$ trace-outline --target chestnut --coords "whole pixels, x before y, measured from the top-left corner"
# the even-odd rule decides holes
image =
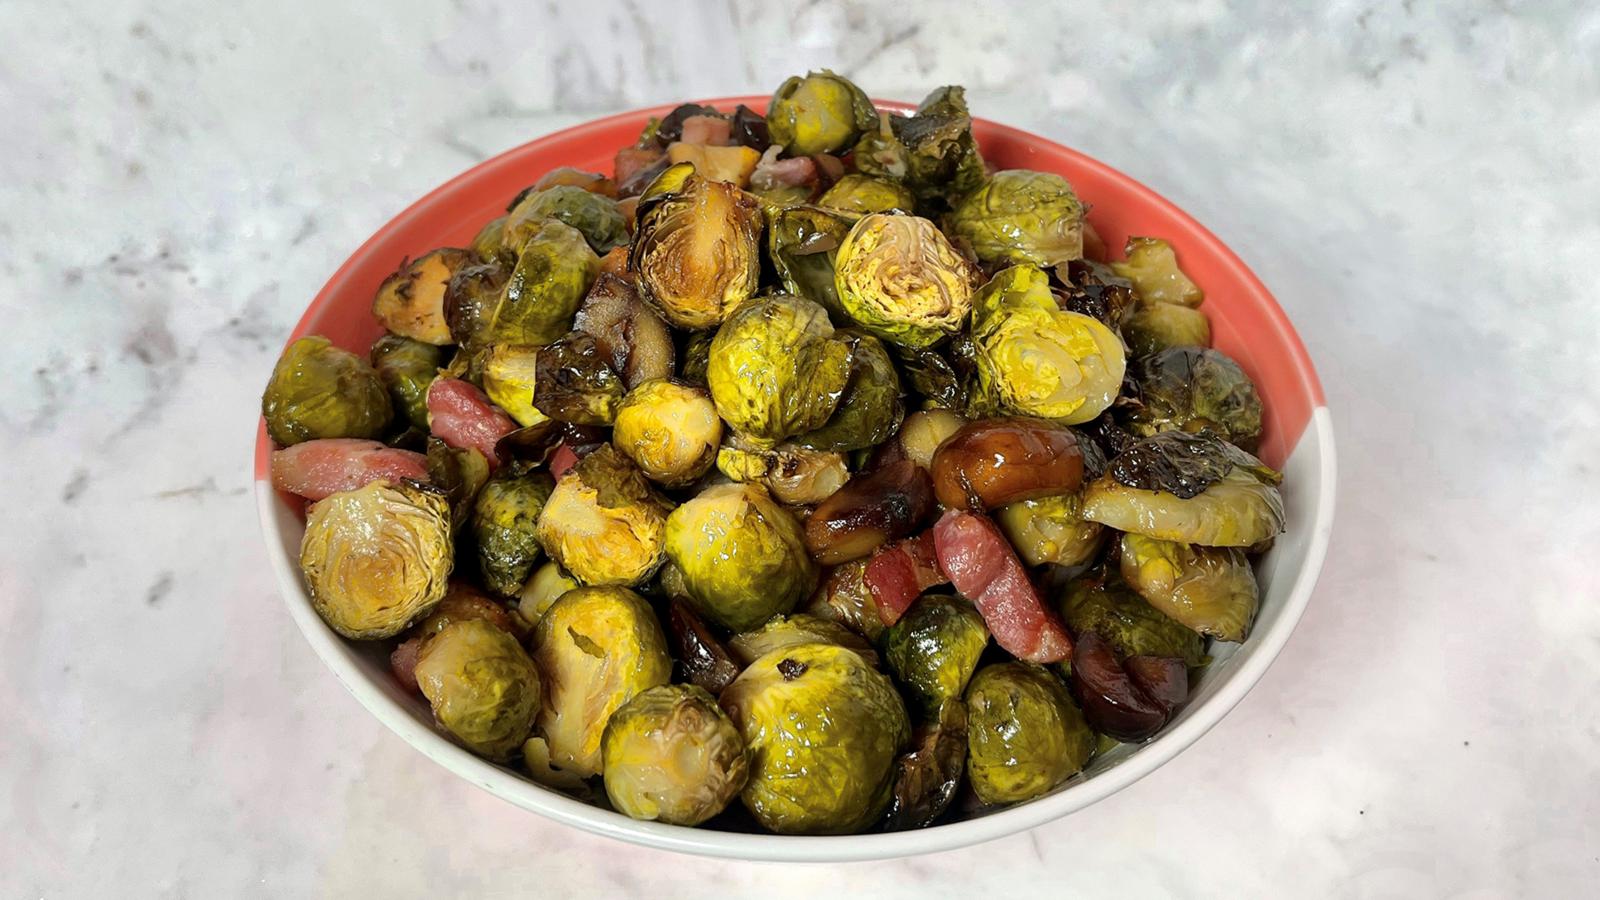
[[[1019,417],[982,419],[964,425],[946,439],[932,456],[931,473],[938,501],[947,508],[980,512],[1017,502],[1073,492],[1081,486],[1084,468],[1082,452],[1077,438],[1069,429],[1044,420]]]

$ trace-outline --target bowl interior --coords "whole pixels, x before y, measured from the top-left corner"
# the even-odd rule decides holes
[[[1215,662],[1202,674],[1189,705],[1157,738],[1140,746],[1123,745],[1094,759],[1086,770],[1045,798],[916,832],[845,837],[787,837],[681,828],[631,820],[544,789],[459,749],[435,731],[426,704],[402,691],[390,676],[383,647],[344,642],[317,618],[300,582],[295,562],[303,526],[300,501],[272,491],[266,477],[270,442],[259,428],[254,469],[261,514],[277,576],[293,616],[321,657],[362,704],[429,757],[511,802],[589,830],[669,849],[737,857],[824,860],[887,857],[963,845],[1031,827],[1087,805],[1148,773],[1215,724],[1258,678],[1289,635],[1311,591],[1332,523],[1333,443],[1319,383],[1297,335],[1266,289],[1225,246],[1196,222],[1137,182],[1080,153],[1006,126],[975,119],[974,132],[985,158],[1000,168],[1028,168],[1059,173],[1069,179],[1089,209],[1089,219],[1110,247],[1119,248],[1130,234],[1164,237],[1177,249],[1184,270],[1204,289],[1216,347],[1236,359],[1259,387],[1266,412],[1260,457],[1283,471],[1288,530],[1257,566],[1263,605],[1251,639],[1243,645],[1214,645]],[[382,331],[369,313],[370,302],[380,282],[404,261],[441,246],[466,246],[484,223],[504,212],[506,201],[551,168],[564,165],[610,173],[614,151],[633,142],[647,119],[671,106],[613,116],[542,138],[478,165],[417,202],[376,233],[339,269],[310,305],[289,339],[320,333],[339,345],[362,353]],[[761,112],[766,99],[745,97],[708,101],[724,109],[742,102]],[[881,108],[906,110],[905,104],[879,102]]]

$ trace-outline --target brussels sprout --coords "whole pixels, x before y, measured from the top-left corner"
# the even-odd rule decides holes
[[[787,444],[769,450],[753,447],[744,436],[732,435],[717,452],[716,463],[717,470],[733,481],[763,485],[781,504],[806,505],[820,503],[842,487],[851,478],[844,457],[838,452],[811,450]]]
[[[968,709],[968,776],[979,799],[988,804],[1015,803],[1039,797],[1080,771],[1095,750],[1096,740],[1062,682],[1040,666],[1019,662],[986,665],[973,676],[965,696]]]
[[[1188,667],[1200,666],[1205,660],[1203,641],[1200,636],[1149,604],[1127,585],[1118,580],[1085,575],[1069,583],[1061,602],[1061,613],[1070,631],[1077,636],[1093,631],[1110,644],[1118,657],[1145,656],[1182,659]]]
[[[1115,331],[1122,328],[1136,306],[1140,304],[1131,282],[1116,275],[1109,266],[1089,259],[1081,259],[1055,266],[1054,272],[1066,287],[1057,293],[1057,301],[1061,308],[1095,318]]]
[[[809,206],[773,204],[766,208],[768,253],[785,291],[820,304],[833,317],[841,322],[848,320],[836,293],[834,264],[837,250],[850,230],[850,222],[828,211]]]
[[[967,422],[964,417],[947,409],[932,409],[915,413],[905,419],[897,438],[904,456],[923,468],[928,468],[931,464],[936,451],[943,442],[962,428]]]
[[[574,329],[592,336],[600,355],[622,379],[629,390],[648,380],[670,377],[673,373],[675,354],[671,331],[658,315],[641,301],[632,282],[616,275],[603,273],[596,281],[575,316]]]
[[[706,385],[710,356],[710,348],[715,336],[715,332],[694,332],[687,335],[682,356],[683,360],[679,374],[681,379],[687,383],[702,386]]]
[[[552,762],[560,768],[588,778],[602,770],[602,733],[612,714],[640,692],[669,682],[672,667],[664,636],[651,608],[637,593],[623,587],[586,587],[568,591],[541,617],[531,642],[533,658],[546,680],[546,701],[537,719],[537,728],[547,741]]]
[[[895,347],[895,354],[899,361],[901,370],[911,390],[920,395],[932,406],[948,409],[959,409],[964,406],[966,398],[966,385],[949,360],[940,351],[924,348]]]
[[[527,737],[540,710],[541,682],[539,671],[512,634],[480,618],[449,623],[423,645],[414,670],[418,684],[429,701],[437,721],[461,743],[479,755],[499,762],[510,758]]]
[[[871,128],[876,118],[876,112],[864,92],[849,80],[825,69],[820,72],[810,72],[805,77],[793,76],[784,81],[773,95],[766,118],[771,142],[784,146],[789,156],[807,156],[826,153],[837,153],[851,147],[864,130]]]
[[[1155,608],[1198,633],[1233,643],[1246,639],[1258,606],[1258,586],[1244,550],[1236,548],[1208,548],[1158,540],[1134,534],[1123,534],[1120,545],[1120,570],[1125,581]]]
[[[910,725],[904,705],[888,678],[868,665],[856,652],[831,644],[815,643],[785,647],[753,662],[722,694],[721,703],[743,736],[752,754],[751,776],[742,793],[742,801],[764,828],[783,834],[828,834],[857,832],[876,820],[889,802],[897,755],[910,739]]]
[[[702,388],[663,379],[643,383],[628,392],[617,411],[612,441],[625,454],[635,462],[648,478],[670,487],[681,487],[691,484],[705,474],[713,464],[722,438],[722,423],[708,392]]]
[[[1276,486],[1282,477],[1251,455],[1213,435],[1168,431],[1138,441],[1113,459],[1105,474],[1091,483],[1084,492],[1083,517],[1121,531],[1136,533],[1164,540],[1213,546],[1248,547],[1282,533],[1285,521],[1281,496]]]
[[[504,228],[506,247],[519,251],[525,236],[539,231],[541,223],[554,219],[579,231],[596,254],[603,254],[629,241],[623,215],[614,199],[575,186],[557,185],[529,193],[510,210]]]
[[[669,324],[686,329],[710,329],[722,322],[736,307],[753,294],[759,282],[762,215],[758,201],[734,186],[689,174],[676,189],[666,190],[674,170],[668,170],[639,202],[637,226],[629,266],[636,273],[640,294]]]
[[[1156,302],[1141,302],[1127,318],[1123,326],[1123,334],[1132,353],[1138,356],[1149,355],[1171,347],[1190,346],[1209,347],[1212,341],[1210,324],[1207,315],[1199,310],[1175,304]]]
[[[669,504],[655,492],[638,468],[608,444],[588,454],[561,477],[540,514],[537,526],[538,539],[545,552],[583,585],[637,585],[649,578],[664,561],[663,542]]]
[[[973,338],[980,384],[1008,410],[1071,424],[1088,422],[1108,407],[1120,391],[1126,364],[1122,342],[1116,334],[1094,318],[1058,309],[1050,292],[1046,274],[1030,266],[1016,266],[999,271],[978,293],[973,312]]]
[[[539,784],[570,794],[586,801],[590,799],[590,791],[587,779],[575,772],[564,770],[556,766],[552,760],[548,742],[542,737],[531,737],[523,744],[522,753],[524,765],[532,779]]]
[[[555,562],[548,561],[536,569],[518,593],[516,615],[528,627],[534,627],[553,604],[564,594],[580,585]]]
[[[540,413],[556,420],[587,425],[611,425],[625,393],[623,381],[603,357],[594,337],[580,331],[575,331],[538,349],[535,362],[536,376],[533,383],[533,402]]]
[[[478,350],[490,340],[488,336],[510,276],[511,266],[515,264],[515,259],[494,258],[493,261],[464,267],[456,272],[446,289],[445,308],[450,330],[454,340],[460,347],[456,356],[458,360]]]
[[[616,186],[612,179],[602,174],[585,171],[572,166],[559,166],[548,171],[531,186],[516,197],[508,207],[508,212],[513,209],[530,194],[558,186],[574,186],[607,197],[614,197],[616,193]]]
[[[749,776],[749,756],[739,731],[710,694],[695,685],[662,685],[640,692],[612,715],[603,734],[604,784],[612,805],[632,818],[689,826],[697,825],[721,812],[742,790]]]
[[[377,371],[359,356],[336,347],[325,337],[309,336],[298,339],[286,348],[275,366],[262,398],[262,411],[270,438],[282,447],[313,439],[342,437],[374,439],[383,436],[394,414],[387,390]]]
[[[1130,237],[1125,246],[1126,261],[1110,264],[1116,273],[1132,282],[1141,299],[1147,302],[1165,302],[1191,307],[1200,306],[1205,294],[1178,266],[1174,251],[1166,241],[1147,237]]]
[[[373,316],[391,333],[433,345],[445,345],[453,342],[444,307],[446,289],[455,272],[471,262],[471,254],[466,250],[441,248],[403,265],[380,285],[372,306]]]
[[[1040,499],[1020,501],[1001,508],[996,516],[997,523],[1024,562],[1031,566],[1050,564],[1066,567],[1083,566],[1093,561],[1103,543],[1104,525],[1081,518],[1082,501],[1079,493],[1073,492]]]
[[[445,361],[443,348],[393,334],[386,334],[374,343],[369,352],[371,363],[388,391],[393,409],[404,415],[413,426],[426,431],[428,425],[426,398],[427,389]]]
[[[901,182],[908,178],[911,168],[908,149],[898,136],[908,120],[905,116],[880,110],[873,125],[865,130],[862,136],[852,150],[852,158],[856,169],[862,174],[893,182]]]
[[[728,647],[741,664],[747,665],[772,652],[796,645],[814,643],[836,644],[856,652],[870,665],[877,668],[879,658],[877,653],[863,637],[836,622],[802,613],[785,616],[776,616],[758,629],[737,634],[728,643]]]
[[[948,222],[953,236],[964,239],[984,263],[1008,263],[1050,267],[1082,257],[1082,227],[1083,209],[1070,184],[1059,175],[1018,169],[998,172],[989,181],[957,204]]]
[[[444,596],[454,560],[449,503],[442,491],[412,482],[394,484],[376,480],[359,489],[332,495],[310,507],[300,551],[300,564],[315,610],[334,630],[348,638],[363,640],[393,637],[434,608]]]
[[[909,213],[915,210],[915,199],[910,190],[895,182],[852,173],[845,176],[824,192],[817,202],[818,206],[857,215],[895,211]]]
[[[481,380],[484,393],[522,427],[530,427],[549,420],[534,404],[537,382],[537,362],[541,347],[520,344],[499,344],[488,347],[483,356]]]
[[[538,518],[555,485],[547,472],[533,470],[528,463],[513,463],[502,468],[483,485],[476,498],[472,520],[472,530],[478,549],[478,560],[485,587],[498,595],[516,595],[530,575],[541,554],[536,532]]]
[[[1252,381],[1233,360],[1218,351],[1199,347],[1174,347],[1140,359],[1135,366],[1136,402],[1121,412],[1120,421],[1133,434],[1143,437],[1170,430],[1196,432],[1208,430],[1244,450],[1254,450],[1262,432],[1262,404]]]
[[[500,216],[485,224],[474,237],[470,248],[479,264],[510,265],[514,263],[514,256],[505,248],[503,240],[507,216]],[[459,337],[455,333],[452,325],[452,333],[459,341]],[[446,307],[448,315],[448,301]]]
[[[419,638],[425,641],[441,632],[452,623],[474,620],[481,620],[508,632],[513,632],[514,623],[510,615],[502,605],[471,586],[458,582],[454,582],[449,585],[445,596],[429,615],[408,632],[408,639]]]
[[[971,134],[971,123],[962,87],[947,86],[934,90],[922,103],[913,117],[881,115],[876,126],[868,130],[854,148],[853,155],[857,169],[865,174],[905,183],[919,199],[929,202],[948,203],[980,187],[986,176],[984,164]]]
[[[856,222],[837,251],[835,285],[840,304],[857,324],[882,339],[913,348],[928,347],[961,329],[972,306],[972,291],[977,272],[969,261],[959,254],[931,221],[915,216],[871,214]]]
[[[881,343],[874,337],[851,330],[843,330],[835,333],[851,350],[846,384],[832,415],[822,427],[797,437],[795,443],[808,449],[843,452],[876,446],[894,434],[900,423],[903,411],[900,401],[900,383],[893,362]]]
[[[473,448],[453,448],[437,437],[429,437],[426,446],[428,477],[430,483],[444,492],[450,507],[452,524],[459,528],[470,515],[478,493],[491,474],[489,462],[483,453]]]
[[[528,224],[531,233],[521,245],[515,266],[500,292],[478,313],[480,326],[464,336],[458,332],[454,307],[451,320],[452,332],[465,343],[476,344],[503,343],[541,345],[554,341],[570,330],[577,309],[599,271],[599,260],[579,231],[553,219]]]
[[[875,598],[864,579],[868,559],[857,559],[831,569],[803,609],[808,615],[844,625],[869,640],[876,642],[885,629],[877,609]]]
[[[913,749],[897,758],[892,800],[883,825],[886,831],[914,829],[929,826],[947,809],[954,798],[964,770],[968,749],[967,715],[964,702],[957,697],[946,702],[938,711],[936,720],[918,729],[914,737]]]
[[[981,616],[970,602],[952,596],[928,595],[918,598],[887,632],[886,657],[890,669],[900,683],[905,686],[927,716],[935,716],[946,701],[961,697],[989,641],[989,632]]]
[[[723,323],[711,345],[707,379],[718,413],[735,430],[769,446],[791,436],[822,427],[834,413],[850,377],[851,345],[836,337],[825,310],[815,303],[795,296],[777,295],[754,300],[740,307]]]
[[[751,148],[742,146],[722,146],[682,143],[673,143],[667,147],[668,160],[673,164],[686,163],[693,165],[697,174],[710,181],[729,183],[743,189],[749,186],[751,177],[761,157],[760,152]]]
[[[816,586],[817,571],[805,549],[800,523],[757,485],[723,484],[710,487],[672,512],[666,523],[666,554],[682,572],[685,587],[696,608],[712,621],[737,632],[754,628],[775,615],[787,613]]]

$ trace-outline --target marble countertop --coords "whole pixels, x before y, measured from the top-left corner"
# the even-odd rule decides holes
[[[908,21],[904,5],[818,0],[785,12],[768,3],[276,2],[220,7],[200,1],[20,2],[0,3],[0,201],[0,309],[11,364],[0,370],[0,473],[14,504],[0,526],[0,888],[4,897],[534,894],[544,896],[972,897],[977,895],[1466,897],[1581,896],[1600,873],[1600,404],[1600,295],[1593,272],[1600,263],[1600,13],[1591,3],[1317,4],[1298,12],[1261,0],[1110,12],[1089,4],[1013,3],[976,17],[965,2],[939,0]],[[744,864],[671,856],[585,835],[516,810],[430,763],[367,715],[324,670],[286,616],[268,570],[247,488],[258,393],[282,340],[312,294],[357,244],[416,196],[487,155],[596,114],[686,97],[767,91],[787,74],[823,65],[851,74],[877,96],[915,98],[941,82],[965,83],[975,110],[1106,159],[1177,202],[1231,243],[1275,292],[1301,332],[1324,379],[1341,446],[1339,519],[1322,581],[1297,633],[1258,687],[1209,736],[1148,778],[1077,816],[979,848],[884,863],[831,866]]]

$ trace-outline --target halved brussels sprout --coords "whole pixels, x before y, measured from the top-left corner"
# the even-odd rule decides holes
[[[712,696],[702,688],[690,685],[659,685],[637,694],[610,717],[603,734],[604,786],[613,806],[632,818],[689,826],[697,825],[721,812],[741,791],[749,776],[749,754],[737,729]]]
[[[1080,493],[1073,492],[1040,499],[1020,501],[1001,508],[995,518],[998,525],[1026,564],[1032,566],[1051,564],[1066,567],[1082,566],[1092,562],[1103,544],[1105,530],[1103,525],[1082,518],[1082,501]]]
[[[624,587],[585,587],[565,592],[540,619],[531,642],[533,657],[546,681],[546,701],[537,718],[537,728],[547,741],[552,762],[560,768],[585,777],[600,773],[602,766],[602,735],[612,714],[640,692],[669,682],[672,664],[661,627],[649,605],[639,595]]]
[[[1108,407],[1120,391],[1126,364],[1122,341],[1112,330],[1093,318],[1057,308],[1044,272],[1031,266],[1013,266],[998,273],[978,292],[973,311],[973,337],[980,385],[1009,410],[1071,424],[1088,422]]]
[[[1027,264],[1046,268],[1083,257],[1082,223],[1084,210],[1067,180],[1056,174],[1017,169],[997,172],[989,181],[957,204],[948,222],[953,236],[966,240],[982,262]]]
[[[853,173],[846,175],[826,191],[817,201],[818,206],[857,215],[895,211],[909,213],[915,211],[916,201],[910,190],[896,182]]]
[[[313,439],[342,437],[374,439],[382,437],[394,415],[389,395],[377,371],[363,358],[333,345],[326,337],[306,336],[289,345],[278,360],[262,397],[262,412],[270,438],[282,447]]]
[[[1113,459],[1105,474],[1088,485],[1083,497],[1083,517],[1121,531],[1142,534],[1163,540],[1212,546],[1249,547],[1282,533],[1285,522],[1281,495],[1276,487],[1282,476],[1249,454],[1213,435],[1166,431],[1138,441]]]
[[[487,396],[521,426],[532,427],[550,419],[536,407],[534,402],[537,382],[539,347],[520,344],[498,344],[487,348],[483,358],[482,387]]]
[[[539,231],[539,223],[549,220],[557,220],[579,231],[596,254],[603,254],[629,241],[623,215],[614,199],[575,186],[557,185],[528,193],[511,209],[504,225],[505,244],[511,251],[519,250],[525,235]]]
[[[799,522],[757,485],[725,484],[709,487],[673,511],[666,521],[666,554],[681,571],[685,587],[696,608],[710,620],[737,632],[754,628],[775,615],[787,613],[816,586],[817,570],[806,551]]]
[[[721,694],[720,702],[742,734],[752,754],[751,776],[742,793],[743,803],[766,829],[783,834],[839,834],[859,831],[877,819],[889,802],[897,755],[910,739],[910,726],[904,704],[887,677],[873,669],[855,652],[832,644],[812,643],[782,648],[755,661]]]
[[[693,166],[680,165],[687,175],[677,187],[668,190],[678,165],[669,170],[647,192],[639,204],[637,228],[630,259],[641,295],[672,325],[687,329],[710,329],[720,324],[738,305],[753,295],[759,281],[762,216],[758,201],[734,186],[693,175]]]
[[[489,462],[483,453],[474,448],[453,448],[437,437],[428,437],[426,451],[429,483],[443,491],[448,499],[453,525],[459,528],[468,520],[478,493],[491,474]]]
[[[973,789],[984,804],[1020,803],[1043,795],[1082,769],[1095,750],[1096,740],[1062,682],[1044,668],[1020,661],[987,665],[974,675],[965,695],[968,712],[968,774]]]
[[[437,346],[392,334],[386,334],[374,343],[369,352],[370,361],[389,393],[393,408],[405,416],[412,426],[425,430],[428,426],[426,399],[427,389],[445,362],[444,349]]]
[[[635,585],[646,581],[664,561],[663,542],[669,504],[656,493],[639,469],[610,445],[604,445],[583,458],[559,480],[538,519],[537,536],[545,551],[583,585]]]
[[[415,668],[416,679],[439,724],[470,750],[491,760],[504,761],[523,745],[540,710],[541,682],[539,671],[513,635],[482,618],[451,622],[423,644]]]
[[[933,594],[919,597],[888,631],[886,642],[886,657],[890,670],[918,703],[925,716],[934,717],[948,700],[960,700],[988,643],[990,634],[981,616],[970,602],[951,596]]]
[[[743,188],[749,187],[751,176],[761,158],[760,152],[752,148],[741,146],[719,146],[678,142],[667,146],[667,157],[672,164],[687,163],[693,165],[697,174],[711,181],[724,182]]]
[[[1258,586],[1245,551],[1237,548],[1210,548],[1158,540],[1134,534],[1123,534],[1120,543],[1122,576],[1151,606],[1198,633],[1233,643],[1245,640],[1258,607]]]
[[[380,285],[372,306],[373,316],[391,333],[433,345],[445,345],[453,342],[444,307],[446,289],[455,272],[471,262],[471,254],[465,250],[441,247],[403,265]]]
[[[875,599],[864,579],[868,559],[858,559],[830,569],[804,608],[806,614],[844,625],[869,640],[876,642],[885,629],[877,608]]]
[[[564,594],[580,585],[555,562],[548,561],[536,569],[518,593],[516,614],[528,628],[535,626],[553,604]]]
[[[1111,645],[1119,659],[1135,656],[1178,658],[1191,668],[1205,662],[1204,643],[1200,636],[1146,602],[1129,586],[1114,577],[1106,578],[1091,575],[1078,578],[1066,587],[1060,607],[1063,619],[1074,636],[1093,631]]]
[[[940,707],[934,720],[921,726],[914,735],[914,749],[898,757],[892,800],[883,825],[885,831],[905,830],[930,826],[949,806],[954,798],[965,768],[968,747],[966,703],[956,697]]]
[[[533,399],[539,413],[554,419],[583,425],[611,425],[626,391],[622,379],[602,355],[594,338],[583,331],[575,331],[538,349],[535,360],[536,376],[533,385]]]
[[[693,483],[706,473],[715,461],[722,437],[722,422],[707,390],[661,378],[643,383],[628,392],[617,411],[612,442],[636,463],[648,478],[670,487],[680,487]]]
[[[1253,382],[1232,359],[1218,351],[1199,347],[1174,347],[1140,359],[1134,366],[1137,402],[1121,411],[1120,421],[1133,435],[1146,436],[1170,430],[1194,432],[1209,430],[1242,449],[1254,450],[1262,432],[1262,404]]]
[[[541,554],[536,532],[538,518],[555,485],[548,473],[534,470],[530,464],[514,462],[503,467],[485,483],[476,498],[472,520],[472,532],[476,541],[479,566],[485,587],[496,594],[509,595],[517,594],[531,573]]]
[[[516,262],[503,288],[483,316],[481,333],[474,336],[483,343],[503,343],[541,345],[554,341],[570,330],[575,312],[599,272],[599,260],[580,232],[556,220],[544,220],[527,225],[531,233],[521,245]]]
[[[928,347],[961,329],[972,306],[972,291],[978,273],[969,261],[959,254],[933,222],[916,216],[873,214],[856,221],[835,256],[835,287],[841,306],[860,327],[885,340],[910,347]]]
[[[600,355],[621,378],[629,389],[649,380],[673,375],[675,351],[671,331],[656,313],[641,301],[631,280],[612,274],[602,273],[591,288],[574,318],[574,329],[592,336]]]
[[[788,616],[776,616],[758,629],[737,634],[729,640],[728,647],[742,665],[748,665],[774,651],[801,644],[820,643],[834,644],[857,652],[870,666],[877,667],[879,655],[864,638],[839,623],[803,613],[796,613]]]
[[[747,438],[736,434],[731,436],[717,452],[716,468],[725,476],[733,481],[763,485],[781,504],[806,505],[820,503],[842,487],[851,476],[843,455],[836,452],[805,449],[788,443],[771,449],[755,448]]]
[[[835,259],[837,250],[850,230],[850,223],[835,213],[809,206],[772,204],[766,207],[768,253],[785,292],[803,297],[820,305],[842,323],[848,319],[839,302],[835,286]]]
[[[1205,294],[1178,266],[1174,251],[1166,241],[1147,237],[1129,237],[1124,249],[1127,260],[1110,264],[1117,274],[1132,281],[1141,299],[1147,302],[1165,302],[1191,307],[1200,306]]]
[[[449,502],[441,491],[414,482],[390,483],[376,480],[357,490],[334,494],[310,506],[300,552],[300,564],[315,610],[335,631],[353,640],[391,638],[431,611],[445,595],[454,560]]]
[[[876,446],[889,438],[899,426],[903,411],[900,401],[900,382],[893,362],[881,342],[872,336],[851,330],[841,330],[835,335],[850,348],[848,379],[833,413],[822,427],[797,437],[795,442],[808,449],[844,452]]]
[[[876,117],[876,112],[864,92],[849,80],[826,69],[803,76],[793,76],[785,80],[773,95],[766,119],[771,142],[784,146],[789,157],[840,152],[852,146],[863,131],[871,127]]]
[[[1212,342],[1210,323],[1206,314],[1200,310],[1176,304],[1157,302],[1140,302],[1123,324],[1123,334],[1133,355],[1144,356],[1173,347],[1188,346],[1209,347]]]
[[[719,329],[711,345],[707,381],[719,415],[738,432],[770,446],[790,436],[806,433],[824,425],[836,410],[850,376],[851,346],[837,337],[824,309],[809,300],[784,294],[755,299],[738,308]]]

